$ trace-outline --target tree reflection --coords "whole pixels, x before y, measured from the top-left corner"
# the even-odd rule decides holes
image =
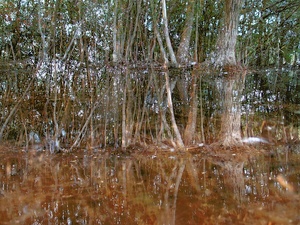
[[[107,154],[97,155],[79,152],[74,154],[48,155],[44,153],[39,153],[32,155],[25,153],[2,154],[3,159],[1,163],[0,178],[1,189],[0,206],[1,219],[4,224],[19,223],[24,224],[43,223],[57,224],[61,223],[94,224],[166,224],[191,223],[220,223],[229,222],[233,223],[241,219],[253,222],[258,214],[263,220],[272,218],[268,216],[274,204],[283,204],[299,206],[298,188],[295,184],[299,183],[299,177],[289,174],[294,171],[299,171],[299,164],[286,164],[296,159],[292,152],[275,162],[275,158],[270,156],[249,160],[233,156],[230,150],[231,160],[224,160],[214,156],[202,154],[192,155],[187,153],[137,154],[126,156],[117,153],[113,156]],[[277,181],[280,174],[294,187],[293,198],[285,191],[285,187]],[[251,209],[257,203],[266,214],[262,216],[260,211]],[[293,220],[297,219],[289,212],[285,215]],[[290,157],[288,162],[285,157]]]

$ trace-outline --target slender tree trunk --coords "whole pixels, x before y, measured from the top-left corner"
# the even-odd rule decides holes
[[[139,0],[135,3],[137,4],[136,8],[137,7],[136,17],[135,20],[134,29],[130,35],[130,37],[128,37],[128,44],[126,49],[125,58],[127,62],[129,59],[130,52],[132,51],[132,46],[134,42],[136,35],[138,27],[139,22],[139,18],[141,10],[141,0]]]
[[[81,140],[84,136],[86,132],[89,122],[92,118],[93,114],[95,110],[98,106],[100,104],[96,103],[90,111],[90,112],[86,119],[84,124],[78,134],[77,137],[76,137],[74,142],[70,148],[70,150],[71,150],[76,147],[80,144]]]
[[[193,0],[188,2],[188,4],[186,12],[186,16],[185,25],[182,31],[180,43],[177,51],[177,55],[178,63],[181,65],[185,65],[189,64],[191,60],[190,49],[190,44],[191,36],[193,28],[194,20],[194,15],[195,1]],[[193,107],[189,107],[194,104],[189,100],[193,98],[191,97],[193,96],[189,96],[189,87],[190,83],[188,77],[191,73],[182,73],[177,83],[177,87],[179,91],[180,98],[182,102],[183,106],[183,114],[186,115],[191,115],[194,113],[189,110],[193,111]],[[187,122],[191,122],[191,119],[190,121]]]
[[[164,31],[167,47],[170,55],[171,61],[172,64],[176,66],[178,65],[174,51],[172,45],[169,34],[168,21],[167,17],[166,0],[162,0],[162,11],[164,27]]]
[[[199,28],[199,12],[198,8],[200,7],[200,4],[198,4],[198,0],[196,0],[195,6],[196,10],[194,13],[195,13],[195,18],[196,16],[195,23],[195,37],[194,41],[195,39],[194,50],[194,61],[196,62],[200,61],[198,59],[199,56],[198,53],[199,31],[198,26]]]
[[[20,104],[26,96],[28,94],[29,90],[33,83],[35,79],[36,78],[32,78],[32,79],[28,85],[25,91],[21,97],[17,102],[16,104],[10,112],[6,119],[5,118],[5,122],[2,125],[0,131],[0,142],[2,141],[3,137],[4,130],[5,130],[7,125],[11,118],[15,113],[17,111]],[[39,65],[37,70],[38,72],[39,70]]]
[[[53,56],[52,55],[53,66],[52,77],[53,75],[54,87],[53,89],[54,93],[53,112],[54,136],[54,137],[47,141],[50,141],[49,145],[50,149],[51,154],[52,153],[59,150],[59,143],[58,139],[59,133],[59,126],[57,116],[57,108],[58,100],[57,102],[58,94],[58,85],[59,87],[58,81],[58,77],[57,72],[58,68],[56,57],[56,47],[55,43],[56,39],[56,22],[57,20],[56,15],[58,10],[59,4],[60,3],[56,1],[55,8],[52,19],[52,38],[51,38],[53,42],[52,46],[52,50]]]
[[[200,75],[199,87],[200,97],[199,95],[200,101],[200,125],[201,135],[201,139],[202,143],[205,143],[204,125],[204,118],[203,107],[202,92],[202,75]]]
[[[196,72],[197,71],[193,70],[192,75],[192,88],[190,96],[191,98],[190,102],[190,106],[188,115],[188,119],[186,127],[184,133],[184,143],[187,144],[191,144],[194,138],[196,127],[197,112],[198,107],[197,88],[197,75],[195,74]]]
[[[158,30],[156,25],[154,25],[154,32],[156,35],[156,37],[158,41],[160,48],[161,54],[163,58],[164,62],[164,64],[168,64],[167,65],[169,64],[169,60],[168,59],[167,54],[163,45],[163,42],[160,34]]]
[[[127,120],[126,115],[126,110],[127,94],[127,77],[128,75],[126,71],[124,86],[123,87],[123,94],[122,111],[122,143],[122,149],[124,150],[127,146],[127,135],[126,124]],[[127,116],[129,116],[128,114]]]
[[[188,3],[188,8],[187,8],[185,25],[182,32],[181,37],[180,43],[177,52],[177,57],[179,64],[187,64],[189,60],[189,55],[190,51],[189,46],[190,48],[190,41],[193,28],[194,20],[194,10],[195,2],[194,0],[190,0]]]
[[[156,13],[156,9],[154,4],[152,0],[150,4],[150,5],[152,13],[153,20],[153,24],[154,34],[158,42],[160,48],[161,56],[162,54],[164,64],[169,65],[169,62],[166,51],[163,44],[163,40],[162,39],[159,31],[157,25]],[[157,57],[154,57],[154,61],[155,59]],[[154,50],[154,47],[153,48]]]
[[[116,63],[120,60],[120,43],[118,39],[118,31],[117,27],[118,19],[118,0],[115,0],[114,3],[114,9],[113,26],[113,62]]]
[[[180,133],[176,122],[174,113],[173,108],[173,104],[172,100],[170,84],[168,70],[166,71],[165,72],[166,85],[167,97],[168,106],[171,116],[171,120],[172,126],[175,136],[176,147],[180,149],[184,148],[184,144],[182,140],[181,135]]]
[[[171,142],[173,146],[176,146],[176,144],[173,137],[170,126],[168,124],[166,117],[166,110],[168,110],[163,107],[165,101],[164,98],[165,90],[166,86],[162,87],[164,88],[159,88],[159,82],[154,71],[153,65],[151,68],[151,71],[153,75],[153,82],[154,90],[157,95],[159,115],[160,119],[160,126],[159,131],[157,135],[157,142],[160,143],[163,139],[164,130],[165,131],[166,131]],[[169,81],[169,90],[171,94],[176,84],[176,80],[175,82],[171,83],[171,85]]]
[[[132,101],[133,101],[132,90],[129,71],[127,69],[126,71],[124,85],[124,89],[122,107],[122,146],[123,150],[125,150],[127,146],[131,144],[132,140],[133,119],[132,110],[133,106]]]

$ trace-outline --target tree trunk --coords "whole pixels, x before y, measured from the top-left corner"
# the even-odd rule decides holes
[[[237,66],[236,57],[236,48],[238,24],[242,0],[225,0],[224,18],[224,25],[221,27],[217,41],[215,51],[210,58],[215,68],[221,69],[222,73],[220,75],[221,82],[223,91],[223,97],[222,101],[223,105],[223,109],[221,121],[220,142],[225,146],[241,144],[241,127],[240,129],[241,121],[241,108],[240,104],[241,93],[243,89],[246,72],[241,66]]]
[[[154,34],[158,42],[160,50],[161,55],[163,59],[164,64],[169,65],[169,62],[166,51],[163,45],[163,41],[158,28],[157,25],[158,21],[157,23],[156,15],[157,11],[155,7],[155,5],[153,1],[150,1],[150,5],[152,13],[153,20],[153,24]],[[154,60],[156,60],[156,57],[154,57]]]
[[[189,60],[189,55],[190,51],[189,49],[190,45],[190,41],[193,27],[194,19],[194,8],[195,4],[194,0],[190,0],[192,1],[189,1],[187,10],[186,14],[186,18],[185,25],[182,32],[181,37],[180,43],[177,52],[177,57],[179,64],[187,64]]]
[[[238,24],[240,13],[240,8],[242,4],[242,0],[226,0],[225,3],[224,26],[220,30],[218,38],[216,44],[216,48],[211,58],[212,62],[215,67],[220,67],[228,65],[236,65],[236,48],[237,34]]]
[[[136,37],[139,21],[140,14],[141,10],[141,1],[139,0],[137,2],[136,0],[137,7],[136,5],[137,9],[135,20],[134,28],[132,32],[128,34],[128,42],[125,55],[125,58],[128,63],[129,59],[130,53],[132,50],[132,46]],[[131,25],[130,27],[132,27]],[[133,21],[132,22],[133,24]]]
[[[184,142],[187,146],[187,144],[191,144],[194,138],[196,127],[197,111],[198,107],[197,88],[197,74],[194,73],[197,71],[193,70],[192,75],[192,88],[190,96],[191,96],[189,111],[188,115],[188,119],[186,127],[184,133]]]
[[[189,1],[186,12],[186,16],[185,25],[182,31],[180,43],[177,51],[177,55],[178,63],[181,65],[185,65],[189,64],[191,59],[190,50],[190,42],[194,21],[194,15],[195,1],[193,1],[195,0]],[[189,89],[189,83],[187,77],[191,74],[183,72],[180,78],[177,83],[177,87],[179,91],[180,98],[183,105],[183,114],[185,115],[189,115],[189,116],[193,114],[194,113],[189,110],[194,110],[189,106],[194,104],[189,100],[193,97],[189,95],[188,91]],[[194,88],[193,86],[192,89]]]
[[[166,1],[164,0],[162,0],[162,13],[163,15],[164,31],[167,47],[171,58],[171,63],[176,66],[177,66],[178,63],[177,62],[173,48],[171,42],[169,34],[168,21],[167,16]]]
[[[18,101],[17,102],[16,104],[10,112],[9,114],[2,125],[1,124],[0,135],[0,142],[2,141],[3,137],[4,130],[5,130],[7,125],[9,122],[11,118],[15,113],[17,111],[20,104],[23,100],[28,94],[30,88],[34,82],[35,78],[32,78],[32,79],[28,85],[25,91]],[[37,72],[39,72],[39,66],[40,68],[39,64],[37,68]]]
[[[113,33],[113,62],[116,63],[120,60],[120,41],[118,39],[118,31],[117,27],[118,19],[118,0],[116,0],[114,4],[115,4],[114,7],[113,25],[113,29],[112,27]]]
[[[241,139],[241,97],[244,86],[244,82],[246,73],[246,71],[238,70],[237,67],[233,67],[233,69],[238,71],[228,71],[228,74],[232,74],[228,77],[222,78],[223,89],[223,97],[224,95],[223,104],[223,110],[221,120],[221,124],[220,139],[221,143],[225,146],[238,145],[242,144]]]
[[[169,77],[169,72],[166,67],[167,72],[166,70],[164,73],[165,73],[166,84],[167,98],[168,107],[171,115],[171,120],[172,126],[175,136],[175,138],[176,146],[173,146],[180,149],[184,148],[184,145],[179,131],[178,127],[176,123],[175,117],[173,109],[173,104],[172,100],[170,84]]]

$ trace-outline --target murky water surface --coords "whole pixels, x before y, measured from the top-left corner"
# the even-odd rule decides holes
[[[231,160],[222,160],[218,158],[208,157],[199,150],[199,153],[147,153],[141,152],[126,156],[117,153],[113,155],[86,151],[81,151],[70,153],[50,155],[46,153],[33,154],[11,149],[1,150],[0,161],[0,212],[1,224],[300,224],[300,145],[290,147],[279,147],[271,146],[271,152],[257,157],[250,157],[245,161],[238,160],[234,153]]]

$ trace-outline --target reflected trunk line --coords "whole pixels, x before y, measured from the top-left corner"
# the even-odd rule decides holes
[[[197,169],[196,165],[193,163],[193,159],[190,157],[188,157],[186,164],[186,168],[187,172],[189,175],[191,179],[191,183],[193,187],[194,185],[195,190],[200,193],[201,189],[200,187],[200,183],[199,176],[196,169]]]
[[[126,161],[123,161],[121,167],[122,165],[121,173],[122,171],[122,186],[121,184],[122,190],[121,190],[124,200],[124,207],[127,207],[127,199],[128,193],[127,191],[128,183],[130,180],[129,171],[131,168],[131,162],[128,166]]]
[[[178,171],[178,173],[176,179],[174,191],[173,196],[174,199],[173,200],[171,214],[171,219],[172,219],[170,224],[175,224],[176,220],[176,210],[178,195],[179,186],[181,182],[182,176],[185,169],[185,164],[186,164],[185,160],[180,159],[180,165]]]
[[[203,159],[203,169],[202,167],[203,181],[204,195],[205,205],[207,202],[207,198],[211,193],[211,189],[210,191],[207,187],[207,172],[208,172],[206,168],[206,159]]]
[[[161,216],[160,221],[161,223],[166,224],[175,224],[176,218],[176,210],[177,200],[179,188],[185,167],[186,163],[186,159],[179,159],[177,160],[176,160],[175,164],[172,168],[169,177],[166,173],[166,171],[161,163],[159,163],[162,177],[162,185],[166,182],[166,186],[162,186],[162,189],[164,191],[163,204],[164,209],[160,216]]]
[[[71,154],[49,155],[42,153],[34,155],[6,150],[0,152],[0,183],[2,188],[0,192],[0,209],[3,223],[8,224],[20,222],[27,224],[47,222],[53,224],[61,223],[65,224],[85,221],[89,223],[152,224],[196,224],[200,221],[207,224],[235,221],[251,224],[256,222],[281,221],[274,218],[274,213],[280,215],[286,221],[298,221],[299,196],[297,190],[299,164],[298,148],[280,148],[273,146],[273,154],[265,154],[258,157],[253,157],[250,161],[229,151],[228,158],[202,153],[189,154],[172,152],[135,154],[130,156],[102,154],[93,154],[89,151],[84,152],[75,151]]]
[[[225,180],[229,187],[232,185],[233,187],[234,193],[234,197],[239,201],[244,201],[245,197],[245,180],[244,176],[243,171],[244,162],[227,162],[226,161],[224,169],[228,175]]]

